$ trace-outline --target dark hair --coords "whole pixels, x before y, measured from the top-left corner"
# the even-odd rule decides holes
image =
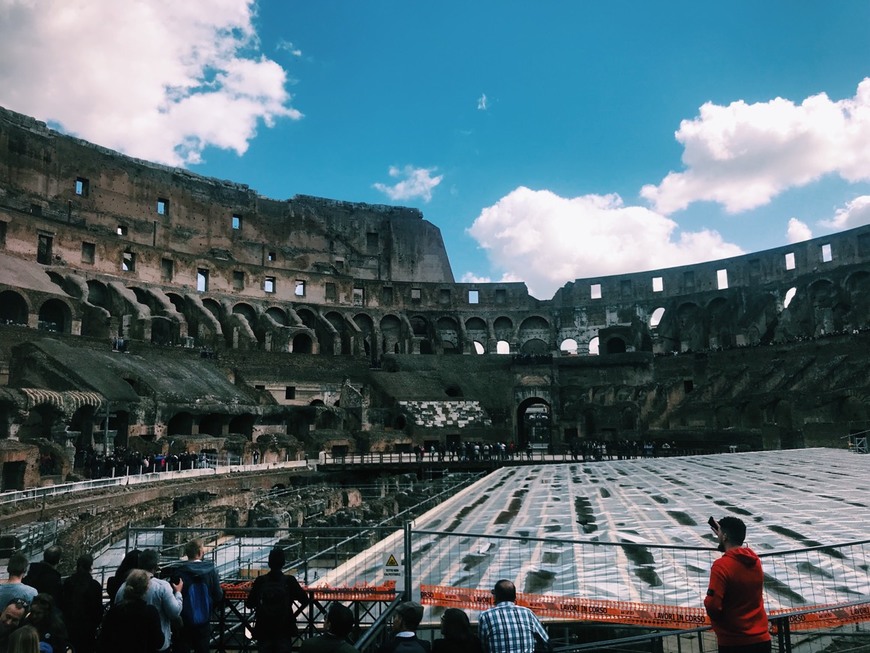
[[[396,612],[402,619],[402,624],[409,630],[416,630],[423,617],[423,607],[418,603],[411,601],[406,601],[399,604],[396,608]]]
[[[159,565],[159,555],[157,551],[152,549],[147,549],[142,551],[139,557],[138,568],[151,572],[156,571]]]
[[[16,552],[11,555],[8,562],[7,567],[8,574],[11,576],[23,576],[27,571],[29,564],[28,558],[22,553]]]
[[[338,602],[333,602],[329,607],[326,618],[330,625],[330,632],[335,635],[344,638],[348,637],[354,626],[354,619],[353,614],[350,608]]]
[[[746,532],[746,527],[743,521],[737,517],[727,516],[718,521],[719,527],[725,533],[727,538],[730,543],[737,546],[742,545],[745,540]]]
[[[185,556],[190,560],[198,559],[202,554],[204,550],[204,546],[201,540],[197,539],[193,539],[185,544],[184,550]]]
[[[93,565],[93,555],[86,553],[81,555],[77,558],[76,565],[76,569],[82,571],[91,572]]]
[[[133,549],[126,554],[119,565],[114,575],[123,579],[125,579],[130,570],[138,567],[141,551],[137,549]]]
[[[268,559],[268,565],[271,570],[282,570],[286,562],[286,557],[283,549],[279,547],[275,547],[270,551]]]
[[[52,545],[46,549],[43,555],[43,560],[50,565],[55,566],[59,563],[62,555],[62,548],[58,545]]]
[[[515,602],[516,598],[516,590],[515,586],[510,580],[502,579],[496,583],[492,592],[496,603],[507,601]]]
[[[473,631],[468,616],[462,609],[456,608],[447,608],[441,618],[441,629],[445,639],[465,641],[473,639]]]

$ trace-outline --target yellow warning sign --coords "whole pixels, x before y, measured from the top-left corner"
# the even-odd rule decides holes
[[[393,554],[390,554],[387,560],[386,565],[387,566],[399,566],[399,564],[396,558]]]

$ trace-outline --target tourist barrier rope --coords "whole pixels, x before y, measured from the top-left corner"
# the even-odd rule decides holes
[[[603,600],[594,600],[557,596],[518,593],[516,604],[532,609],[538,616],[635,625],[674,628],[696,628],[710,623],[703,607],[689,607]],[[833,627],[870,620],[870,605],[842,607],[823,606],[806,606],[804,610],[819,610],[789,616],[790,630],[804,630]],[[421,604],[460,608],[481,611],[493,606],[493,599],[489,590],[484,590],[434,585],[421,585]],[[768,615],[772,618],[786,615],[794,610],[772,610]]]

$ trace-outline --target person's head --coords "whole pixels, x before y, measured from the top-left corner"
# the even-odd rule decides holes
[[[57,566],[60,561],[62,554],[62,548],[58,545],[52,545],[46,549],[43,555],[43,561],[52,566]]]
[[[409,631],[416,631],[423,617],[423,606],[413,601],[406,601],[401,603],[396,607],[393,622],[393,629],[396,632]]]
[[[327,631],[338,637],[345,638],[350,634],[354,626],[354,619],[353,614],[350,608],[337,602],[333,602],[328,611],[326,617],[326,627]]]
[[[204,546],[201,540],[197,539],[193,539],[188,541],[184,549],[185,556],[190,560],[197,560],[202,558],[204,550]]]
[[[10,578],[15,577],[23,577],[27,572],[29,564],[28,558],[24,554],[17,552],[10,556],[7,566],[7,571]]]
[[[126,581],[126,587],[123,598],[132,600],[139,599],[143,599],[147,591],[149,583],[149,577],[147,572],[143,569],[133,569],[128,575]]]
[[[33,599],[30,608],[29,617],[32,623],[38,626],[45,626],[50,623],[54,609],[54,599],[49,593],[39,593]]]
[[[32,626],[26,625],[17,629],[10,635],[6,649],[8,653],[39,653],[39,635],[37,630]]]
[[[77,558],[76,565],[76,571],[82,572],[91,573],[93,565],[93,556],[86,553],[81,555]]]
[[[130,570],[138,567],[141,551],[137,549],[133,549],[125,555],[116,571],[115,575],[124,579]]]
[[[16,598],[10,600],[0,613],[0,625],[8,631],[18,626],[25,616],[30,606],[26,600],[21,598]]]
[[[270,551],[268,559],[268,565],[271,571],[282,571],[286,561],[285,551],[279,547],[275,547]]]
[[[157,551],[153,549],[147,549],[142,551],[139,557],[139,561],[138,568],[152,573],[152,574],[156,572],[159,566],[159,555]]]
[[[507,602],[505,601],[516,602],[516,589],[514,583],[505,579],[501,579],[495,585],[492,594],[496,603]]]
[[[720,550],[726,550],[737,547],[742,546],[745,540],[746,532],[746,527],[743,521],[737,517],[727,516],[718,521],[719,530],[718,531],[718,537],[720,545]]]
[[[471,625],[467,614],[462,610],[458,608],[447,608],[444,612],[441,618],[441,631],[445,638],[449,640],[463,640],[470,639],[472,635]]]

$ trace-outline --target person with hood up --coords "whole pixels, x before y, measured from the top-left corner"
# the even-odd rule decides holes
[[[738,517],[726,516],[717,522],[711,518],[710,525],[719,542],[719,550],[724,554],[713,563],[707,593],[703,603],[717,637],[719,653],[766,653],[771,651],[771,638],[763,600],[763,574],[761,562],[756,553],[744,545],[746,526]]]

